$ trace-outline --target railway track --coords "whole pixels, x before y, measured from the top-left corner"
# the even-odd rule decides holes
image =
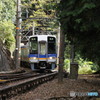
[[[49,74],[45,73],[46,74],[42,73],[44,74],[38,74],[33,77],[30,75],[27,77],[28,78],[22,81],[17,82],[13,84],[9,84],[7,87],[7,85],[0,87],[0,100],[6,100],[6,99],[14,96],[18,94],[18,93],[22,93],[29,90],[29,89],[34,88],[40,84],[41,84],[54,78],[57,74],[57,72],[53,72],[55,73],[47,73]],[[24,75],[24,74],[22,75],[26,78]],[[30,77],[32,78],[29,78]]]
[[[32,72],[26,72],[22,73],[19,73],[15,74],[17,73],[12,74],[8,74],[0,75],[0,83],[1,85],[7,83],[11,82],[25,79],[38,76],[40,75],[40,73]]]

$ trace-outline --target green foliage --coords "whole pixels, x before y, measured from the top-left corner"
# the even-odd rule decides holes
[[[97,65],[91,61],[90,61],[86,59],[81,58],[81,57],[78,53],[75,59],[76,63],[77,61],[79,65],[79,69],[78,73],[81,74],[93,74],[91,73],[95,72],[99,70]]]
[[[0,0],[0,21],[5,20],[9,20],[10,18],[10,20],[14,19],[15,13],[16,13],[15,8],[15,2],[12,0]]]
[[[15,17],[16,11],[15,12],[16,8],[15,5],[15,1],[11,0],[1,0],[0,3],[0,41],[2,41],[8,49],[10,49],[12,45],[13,45],[15,41],[14,37],[15,31],[14,29],[15,27],[12,21],[15,21]]]
[[[15,42],[14,35],[13,36],[14,32],[14,28],[15,28],[14,24],[10,21],[2,21],[4,22],[0,22],[0,40],[4,42],[6,47],[9,49],[10,49],[11,45]]]
[[[39,27],[40,29],[44,31],[48,30],[51,31],[55,31],[57,26],[56,21],[54,23],[55,13],[56,13],[55,10],[56,7],[55,6],[56,4],[54,0],[33,0],[35,1],[31,0],[30,1],[29,3],[29,1],[25,2],[27,3],[23,2],[23,10],[24,14],[26,11],[26,9],[30,12],[28,13],[30,18],[49,18],[47,19],[35,19],[31,20],[31,21],[26,28],[32,27],[32,21],[36,22],[35,23],[35,27],[41,26],[48,26],[46,27],[40,27],[42,28]],[[27,15],[23,14],[22,13],[23,17],[27,17],[25,16]],[[26,22],[30,20],[24,20]],[[53,20],[48,20],[50,18]]]
[[[64,33],[67,34],[67,40],[71,41],[71,43],[75,45],[75,49],[82,57],[87,58],[91,61],[95,62],[96,63],[100,66],[100,60],[99,62],[100,56],[100,12],[100,0],[61,0],[60,5],[59,3],[58,10],[59,14],[58,16],[61,23],[61,27],[62,27]]]
[[[81,74],[91,74],[95,71],[91,70],[91,68],[89,67],[82,67],[81,69],[80,67],[78,73]]]
[[[99,66],[96,64],[92,62],[87,60],[88,59],[83,60],[85,59],[82,59],[80,55],[77,55],[75,59],[75,63],[76,61],[79,65],[79,68],[78,73],[81,74],[91,74],[98,71],[99,70],[100,70]],[[70,72],[70,59],[65,59],[64,62],[64,69],[68,72]]]
[[[64,62],[64,68],[68,73],[70,69],[70,60],[69,59],[65,59]]]
[[[65,51],[64,51],[64,58],[67,58],[68,59],[69,58],[70,59],[70,54],[71,54],[71,45],[69,43],[68,44],[67,43],[68,41],[65,39],[66,41],[65,42],[66,43],[65,46],[67,46],[65,47]],[[66,45],[67,44],[67,45]]]

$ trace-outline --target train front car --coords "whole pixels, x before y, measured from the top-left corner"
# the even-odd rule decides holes
[[[56,49],[56,40],[55,36],[45,35],[37,35],[35,36],[30,38],[29,42],[30,46],[30,49],[29,60],[31,67],[32,70],[42,69],[46,70],[45,69],[53,70],[56,66],[56,56],[57,58]]]

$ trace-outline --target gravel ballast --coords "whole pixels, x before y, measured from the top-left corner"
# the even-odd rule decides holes
[[[70,98],[70,99],[58,99],[60,100],[82,100],[82,99],[82,97],[78,97],[81,98],[81,99],[71,99],[70,95],[71,90],[72,91],[80,93],[84,93],[93,91],[96,92],[98,91],[100,94],[100,80],[96,81],[98,80],[86,79],[81,79],[79,78],[78,80],[74,80],[66,78],[63,79],[63,84],[58,84],[58,81],[59,80],[55,79],[51,81],[49,81],[46,83],[39,85],[37,88],[33,89],[30,91],[26,93],[20,94],[12,98],[9,99],[12,100],[49,100],[49,98],[51,98],[58,97],[56,98],[63,97]],[[91,98],[89,99],[91,100],[95,100],[97,99]],[[54,100],[59,100],[57,99],[51,99]],[[90,100],[88,99],[83,99],[86,100]]]

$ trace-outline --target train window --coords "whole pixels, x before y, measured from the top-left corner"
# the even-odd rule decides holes
[[[56,41],[55,37],[48,37],[48,54],[55,54],[56,52]]]
[[[53,37],[48,37],[48,42],[55,42],[55,38]]]
[[[45,55],[46,53],[46,43],[40,43],[40,53],[41,55]]]
[[[33,54],[37,54],[38,52],[38,46],[37,37],[34,37],[30,38],[30,53]]]

